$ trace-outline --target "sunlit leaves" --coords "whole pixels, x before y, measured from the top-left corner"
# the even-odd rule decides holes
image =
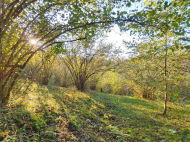
[[[179,94],[177,93],[173,93],[171,97],[171,101],[174,102],[178,100],[179,98]]]
[[[175,22],[174,22],[171,24],[175,27],[179,27],[179,25]]]
[[[182,18],[178,18],[180,19],[177,19],[177,21],[179,24],[182,23]]]
[[[62,43],[58,43],[56,46],[52,47],[53,52],[56,54],[59,54],[67,52],[65,51],[67,50],[63,49],[63,44]]]
[[[148,0],[144,3],[147,7],[147,8],[143,14],[144,15],[143,17],[141,13],[139,13],[139,17],[142,17],[142,22],[145,21],[145,29],[142,30],[143,33],[150,35],[156,38],[161,38],[165,36],[165,34],[169,33],[173,33],[179,38],[175,40],[180,40],[181,36],[182,37],[186,38],[188,34],[189,28],[188,30],[189,24],[189,18],[188,2],[184,1],[174,0],[170,1],[162,0],[156,1]],[[184,48],[187,46],[189,46],[189,43],[187,42],[180,41],[181,47]],[[137,29],[137,27],[133,26],[133,28]]]

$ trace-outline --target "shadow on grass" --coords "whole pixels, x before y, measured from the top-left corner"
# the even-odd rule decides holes
[[[131,135],[132,138],[136,137],[142,139],[140,140],[150,141],[148,140],[155,141],[167,140],[172,141],[179,141],[181,140],[186,141],[190,140],[190,134],[188,134],[190,130],[186,128],[184,129],[178,130],[179,128],[178,126],[170,125],[170,123],[167,118],[160,116],[159,119],[156,118],[158,113],[157,111],[159,107],[152,103],[148,103],[148,101],[137,99],[129,97],[100,93],[92,91],[92,96],[95,100],[105,104],[105,108],[107,112],[112,114],[116,116],[116,120],[114,121],[115,125],[120,127],[122,129],[126,130],[125,132]]]
[[[106,104],[109,108],[109,104],[111,106],[119,106],[117,105],[126,106],[124,105],[131,106],[129,105],[134,106],[138,106],[139,108],[144,107],[142,108],[146,108],[150,110],[158,110],[158,106],[155,104],[151,104],[147,102],[149,101],[134,98],[132,97],[128,97],[124,96],[116,95],[101,93],[92,92],[92,94],[94,98],[95,99]]]
[[[75,138],[68,128],[68,122],[67,117],[65,113],[62,109],[64,107],[64,103],[61,104],[61,100],[52,95],[59,92],[50,89],[50,92],[46,86],[40,86],[36,91],[25,96],[25,98],[20,98],[20,102],[16,102],[8,107],[4,108],[0,108],[0,140],[9,141],[59,141],[64,140],[68,141],[76,139]],[[62,90],[57,90],[60,91]]]
[[[72,88],[65,88],[53,86],[40,86],[35,92],[27,95],[22,104],[13,108],[0,109],[0,135],[2,134],[10,141],[59,141],[63,140],[68,141],[103,141],[102,138],[106,141],[118,141],[122,139],[124,141],[159,141],[163,140],[170,141],[188,141],[188,134],[190,133],[189,129],[178,130],[176,126],[171,126],[170,123],[165,123],[169,120],[164,120],[154,119],[153,115],[158,106],[151,104],[147,101],[135,99],[130,97],[118,96],[95,92],[89,92],[85,93],[79,92]],[[128,136],[124,135],[128,133]]]

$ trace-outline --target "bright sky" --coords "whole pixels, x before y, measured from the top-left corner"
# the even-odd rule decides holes
[[[123,52],[124,53],[120,56],[127,58],[128,58],[130,54],[129,52],[132,52],[132,49],[128,49],[123,43],[123,39],[124,40],[128,42],[135,40],[138,44],[139,43],[141,42],[141,38],[140,40],[139,37],[134,35],[130,36],[130,31],[124,32],[126,33],[121,33],[119,28],[116,24],[112,29],[111,32],[106,34],[107,36],[107,37],[105,41],[105,42],[114,44],[116,47],[120,47],[120,48]]]
[[[119,28],[116,24],[111,30],[111,32],[106,34],[108,36],[106,40],[106,42],[111,43],[112,43],[118,47],[122,47],[120,48],[124,51],[124,56],[129,56],[125,54],[126,53],[131,52],[131,48],[130,50],[125,47],[124,43],[123,45],[123,40],[128,41],[128,42],[131,41],[135,40],[138,44],[139,42],[140,44],[141,40],[138,36],[132,35],[134,36],[130,36],[130,31],[124,32],[126,33],[121,33]],[[142,3],[146,0],[141,1],[143,2],[138,2],[132,3],[132,6],[126,10],[129,12],[135,10],[141,11],[144,7],[141,3]]]
[[[112,29],[110,33],[107,33],[107,37],[108,36],[106,41],[111,42],[118,45],[118,46],[123,47],[124,47],[122,40],[123,42],[123,40],[127,41],[131,41],[135,39],[137,42],[141,40],[137,37],[139,36],[132,35],[134,36],[130,36],[130,31],[124,32],[126,33],[121,33],[119,28],[116,24],[113,29]]]

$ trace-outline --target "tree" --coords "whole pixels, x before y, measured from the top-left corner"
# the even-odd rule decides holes
[[[44,52],[40,55],[42,55],[41,60],[42,58],[42,67],[40,71],[41,79],[41,83],[44,85],[48,85],[49,82],[51,77],[52,77],[53,73],[53,65],[56,57],[54,53],[54,56],[53,53],[50,51],[46,51],[48,52]]]
[[[63,59],[62,60],[67,67],[71,74],[74,82],[78,90],[83,91],[85,90],[85,84],[88,79],[95,74],[108,70],[107,66],[109,65],[109,61],[107,60],[106,59],[106,55],[107,57],[111,48],[111,46],[110,45],[104,46],[106,45],[100,45],[96,46],[92,43],[83,42],[83,43],[68,45],[70,47],[66,47],[67,49],[67,51],[65,52],[63,57],[59,56]],[[67,48],[71,47],[70,48],[70,49]]]
[[[3,85],[3,75],[4,77],[3,72],[3,65],[2,67],[3,61],[3,55],[2,40],[2,32],[4,24],[3,22],[4,20],[4,16],[3,18],[4,12],[4,0],[0,0],[0,96],[4,96],[2,95],[3,93],[3,89],[2,91]]]
[[[154,99],[158,98],[164,100],[164,109],[163,114],[166,115],[167,109],[167,101],[175,101],[181,96],[188,96],[188,87],[189,72],[187,66],[188,66],[187,62],[189,61],[188,54],[190,53],[183,49],[177,49],[176,40],[177,37],[169,31],[165,37],[155,38],[151,38],[147,41],[140,44],[135,48],[135,53],[134,57],[124,62],[120,65],[126,67],[119,70],[122,75],[129,81],[127,81],[133,90],[134,94],[140,95],[144,98],[150,99]]]
[[[98,32],[102,29],[107,29],[112,26],[111,23],[123,21],[128,22],[135,22],[141,25],[136,19],[131,16],[125,17],[121,15],[128,15],[122,11],[117,13],[114,12],[114,8],[129,7],[131,4],[127,1],[113,2],[112,0],[104,1],[105,0],[97,1],[90,1],[50,0],[21,0],[23,1],[15,0],[6,0],[4,5],[2,0],[1,1],[1,6],[5,6],[6,8],[2,10],[1,17],[1,22],[3,22],[0,32],[0,39],[3,43],[3,45],[1,41],[0,48],[0,102],[8,102],[10,95],[10,93],[18,79],[23,70],[32,57],[37,53],[35,52],[42,50],[51,46],[57,48],[58,53],[62,47],[62,43],[71,42],[84,39],[88,39],[94,36],[96,32]],[[32,44],[29,42],[32,38]]]
[[[72,83],[71,78],[72,78],[71,74],[70,74],[68,69],[66,65],[64,63],[61,58],[57,56],[56,61],[55,59],[54,69],[54,73],[53,71],[54,77],[54,84],[58,85],[62,87],[66,87]]]
[[[173,44],[174,46],[170,46],[170,47],[173,51],[173,52],[177,49],[181,48],[182,49],[186,48],[188,50],[190,47],[189,42],[189,38],[186,33],[187,33],[189,29],[185,28],[190,26],[189,22],[190,20],[188,17],[190,11],[188,10],[189,4],[190,3],[185,0],[181,0],[183,1],[178,0],[174,0],[170,1],[164,0],[157,1],[157,2],[153,0],[147,0],[146,2],[145,0],[146,9],[137,13],[139,21],[145,21],[145,28],[143,29],[136,24],[137,23],[130,25],[133,27],[144,34],[158,39],[158,41],[164,37],[165,37],[165,46],[164,44],[165,50],[165,64],[164,62],[165,68],[164,66],[165,93],[164,110],[163,115],[167,115],[166,114],[167,107],[166,107],[168,95],[168,69],[167,65],[168,51],[168,35],[172,33],[176,35],[177,38]],[[181,42],[181,40],[185,41],[187,42]]]
[[[126,78],[127,84],[134,95],[140,96],[146,99],[154,100],[156,99],[156,95],[155,94],[157,90],[161,90],[164,89],[160,86],[162,86],[161,82],[163,82],[162,77],[162,72],[161,68],[162,64],[162,56],[163,52],[159,47],[158,49],[157,41],[151,41],[147,42],[143,42],[136,47],[135,47],[133,55],[130,59],[122,61],[121,66],[119,66],[118,72],[121,74]]]

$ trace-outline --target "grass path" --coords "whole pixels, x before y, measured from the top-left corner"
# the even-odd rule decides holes
[[[108,94],[92,91],[83,93],[78,91],[74,88],[65,88],[54,86],[37,86],[36,84],[32,84],[33,91],[24,96],[15,100],[15,98],[5,107],[0,107],[0,141],[12,141],[19,142],[23,141],[34,142],[56,142],[66,141],[97,142],[102,141],[106,142],[129,141],[133,142],[134,141],[170,142],[179,141],[186,142],[190,141],[190,106],[186,105],[184,108],[170,104],[168,105],[172,108],[168,113],[167,117],[163,117],[162,115],[157,115],[163,111],[162,102],[156,102],[144,100],[138,98]]]

